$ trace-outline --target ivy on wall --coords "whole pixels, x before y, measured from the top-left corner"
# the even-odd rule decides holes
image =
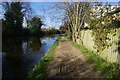
[[[117,24],[115,20],[114,21],[112,15],[108,15],[108,12],[111,11],[111,6],[109,5],[103,6],[100,5],[96,6],[93,7],[92,5],[90,11],[89,11],[88,15],[89,17],[90,15],[89,20],[87,20],[88,25],[89,23],[89,28],[92,29],[92,35],[94,42],[94,48],[97,49],[97,52],[104,50],[104,49],[109,47],[112,46],[112,42],[109,40],[111,40],[109,35],[108,37],[109,34],[113,36],[117,35],[116,34],[116,29],[115,29]]]
[[[112,29],[114,28],[110,29],[94,29],[92,32],[94,43],[94,48],[97,49],[98,52],[104,50],[104,49],[109,47],[112,46],[113,42],[109,41],[111,40],[109,36],[108,37],[109,33],[111,36],[115,36],[116,34],[116,29]]]

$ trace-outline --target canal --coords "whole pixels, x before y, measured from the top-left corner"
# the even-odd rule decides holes
[[[32,69],[41,57],[43,57],[49,48],[51,46],[58,36],[57,34],[53,35],[50,35],[42,37],[18,37],[8,38],[4,38],[2,41],[2,77],[5,78],[22,78],[26,79],[30,70]]]

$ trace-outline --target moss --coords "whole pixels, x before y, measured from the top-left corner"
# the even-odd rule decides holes
[[[50,60],[52,60],[53,56],[54,56],[54,52],[57,45],[58,47],[58,42],[60,39],[62,35],[59,35],[59,36],[49,49],[44,57],[41,58],[32,70],[32,71],[29,72],[28,79],[30,80],[37,79],[42,80],[46,79],[48,75],[47,66]]]
[[[112,63],[108,62],[99,56],[98,57],[97,53],[95,53],[91,51],[90,51],[86,48],[83,46],[81,46],[74,42],[72,42],[72,45],[77,48],[83,52],[85,56],[87,61],[93,64],[93,68],[97,71],[100,71],[104,78],[114,78],[118,79],[120,76],[120,72],[119,65],[115,63]]]

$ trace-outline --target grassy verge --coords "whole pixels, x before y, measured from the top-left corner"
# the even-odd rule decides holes
[[[31,80],[36,79],[43,80],[48,76],[47,65],[52,58],[53,58],[55,49],[58,45],[58,41],[60,40],[61,36],[60,34],[59,36],[49,49],[44,57],[41,58],[38,62],[33,69],[29,74],[28,79]]]
[[[62,34],[62,36],[67,38],[68,40],[72,41],[72,39],[69,35],[65,34]]]
[[[83,46],[81,46],[74,42],[72,42],[72,46],[73,46],[81,50],[84,54],[88,62],[92,63],[93,64],[93,68],[96,70],[101,72],[102,75],[103,73],[103,77],[106,78],[118,78],[116,79],[120,78],[120,72],[119,65],[115,63],[110,63],[106,61],[102,58],[97,55],[97,53],[95,53],[91,51],[90,51],[86,48]]]

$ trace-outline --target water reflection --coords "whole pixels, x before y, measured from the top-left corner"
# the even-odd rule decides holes
[[[2,63],[3,70],[2,68],[3,72],[3,78],[26,78],[27,75],[30,70],[37,62],[42,56],[44,56],[45,53],[49,48],[55,40],[56,39],[58,35],[49,35],[51,36],[46,36],[41,38],[39,37],[27,37],[11,38],[4,38],[2,44],[3,42],[2,47],[2,62],[3,64]]]
[[[29,41],[27,43],[27,49],[30,50],[35,51],[33,52],[38,52],[40,47],[42,44],[41,43],[41,39],[38,37],[33,38],[35,37],[31,37]]]

